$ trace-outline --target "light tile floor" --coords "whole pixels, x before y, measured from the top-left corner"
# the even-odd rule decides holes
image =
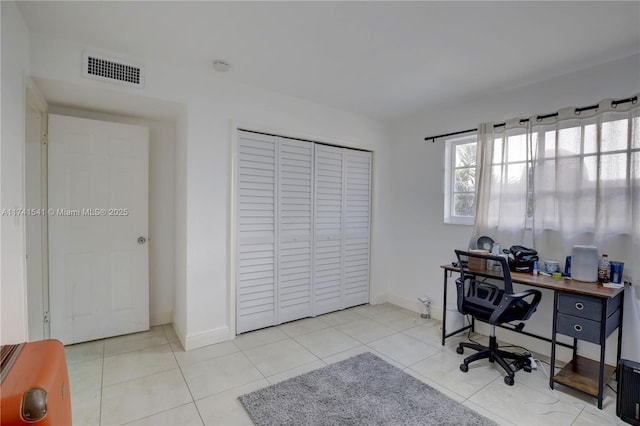
[[[366,305],[240,335],[235,340],[184,352],[171,325],[153,327],[150,331],[66,347],[72,395],[74,425],[243,425],[252,423],[237,399],[238,396],[366,351],[370,351],[456,400],[501,424],[508,425],[598,425],[624,424],[615,416],[615,393],[607,387],[603,410],[597,410],[595,399],[559,386],[555,391],[548,388],[548,365],[543,364],[531,373],[518,372],[513,388],[504,384],[503,375],[496,366],[485,361],[473,363],[466,374],[458,369],[463,356],[455,352],[456,343],[468,336],[449,338],[445,347],[440,345],[441,321],[422,319],[415,313],[390,304]],[[476,335],[474,339],[486,342],[487,337]]]

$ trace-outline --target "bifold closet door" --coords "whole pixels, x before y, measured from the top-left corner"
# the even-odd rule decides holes
[[[238,251],[237,290],[237,333],[248,331],[306,317],[312,315],[312,251],[313,207],[313,143],[241,131],[238,145]]]
[[[343,225],[344,181],[343,158],[344,149],[330,146],[319,145],[315,146],[315,216],[314,239],[315,250],[314,267],[314,316],[344,308],[343,295],[343,254],[342,239]]]
[[[369,302],[370,215],[371,181],[371,153],[367,152],[345,149],[344,153],[345,163],[345,193],[343,239],[343,248],[344,252],[343,259],[343,281],[344,307],[354,306]]]
[[[315,214],[314,243],[315,247],[314,270],[314,314],[318,315],[369,302],[370,209],[371,179],[371,153],[362,151],[321,145],[317,145],[315,151]]]
[[[281,323],[307,317],[312,315],[312,254],[313,208],[313,163],[314,143],[283,138],[278,138],[278,159],[277,228],[277,322]]]
[[[237,172],[237,260],[237,334],[285,322],[338,310],[369,302],[369,251],[371,175],[371,153],[267,135],[240,131],[238,143]]]
[[[237,294],[237,333],[253,330],[276,324],[276,215],[277,203],[276,196],[277,138],[272,136],[240,131],[238,145],[238,160],[237,175],[238,201],[237,242],[238,246],[237,261]]]

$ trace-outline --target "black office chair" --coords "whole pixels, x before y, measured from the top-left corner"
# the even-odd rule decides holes
[[[465,358],[460,367],[461,371],[467,372],[469,363],[481,359],[488,358],[490,362],[497,362],[505,371],[507,375],[504,379],[505,383],[510,386],[514,384],[514,373],[520,369],[530,372],[531,368],[530,354],[517,354],[498,349],[494,326],[515,321],[527,320],[535,310],[541,299],[541,291],[530,289],[514,294],[512,286],[512,279],[506,259],[498,256],[485,255],[463,251],[455,250],[461,274],[456,281],[458,310],[463,314],[472,316],[476,319],[491,324],[490,342],[488,347],[479,344],[468,342],[461,342],[456,350],[460,354],[464,354],[464,347],[473,349],[479,352]],[[481,261],[499,262],[502,271],[500,279],[504,284],[503,289],[492,283],[486,282],[487,279],[474,274],[474,269],[469,269],[469,263],[474,263],[473,259]],[[521,331],[524,326],[524,322],[514,326],[514,330]],[[508,364],[507,359],[514,360]],[[533,300],[526,301],[529,297]]]

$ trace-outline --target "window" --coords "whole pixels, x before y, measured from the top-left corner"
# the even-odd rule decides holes
[[[633,181],[638,177],[638,159],[640,155],[640,140],[631,136],[631,129],[637,128],[640,122],[637,117],[635,125],[629,118],[611,114],[604,114],[598,119],[570,122],[556,130],[540,126],[533,139],[537,144],[538,158],[535,170],[536,225],[542,229],[583,234],[595,233],[600,222],[605,235],[630,234],[630,227],[632,207],[629,196],[634,186]],[[566,218],[570,213],[572,221],[566,224]]]
[[[491,179],[492,195],[489,201],[487,222],[494,226],[512,229],[531,229],[534,209],[533,153],[531,144],[527,141],[526,127],[518,126],[514,128],[505,129],[504,127],[494,128],[493,139],[491,168]]]
[[[475,196],[476,151],[477,139],[476,135],[446,140],[445,144],[445,188],[444,219],[445,223],[473,225],[474,218]]]
[[[633,182],[640,169],[640,140],[639,136],[640,117],[629,118],[628,113],[609,112],[596,114],[592,117],[555,119],[527,124],[522,121],[494,127],[485,136],[493,142],[486,145],[489,173],[485,182],[488,192],[478,195],[476,173],[478,134],[445,140],[444,223],[473,225],[477,199],[485,200],[481,219],[485,233],[500,230],[507,232],[537,229],[541,232],[556,232],[586,236],[596,234],[597,223],[606,223],[606,233],[628,234],[631,208],[629,198]]]

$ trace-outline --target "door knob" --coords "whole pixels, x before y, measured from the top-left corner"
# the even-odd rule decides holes
[[[139,236],[137,240],[138,244],[144,244],[146,242],[146,238],[142,236]]]

